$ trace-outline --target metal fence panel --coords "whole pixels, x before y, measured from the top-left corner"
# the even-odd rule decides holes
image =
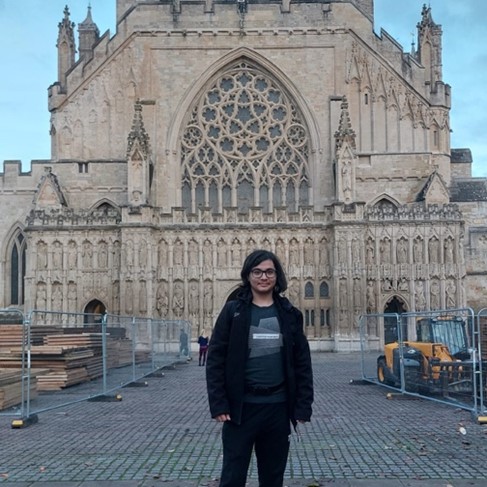
[[[361,331],[363,379],[392,388],[404,394],[411,394],[469,410],[478,415],[484,412],[483,399],[485,384],[485,367],[481,359],[481,345],[479,319],[475,319],[474,312],[470,308],[411,313],[404,313],[400,315],[365,315],[361,317]],[[375,365],[372,354],[377,353]],[[389,329],[385,328],[389,321]]]
[[[485,401],[487,391],[487,387],[485,387],[487,380],[487,307],[479,311],[477,315],[478,345],[478,353],[481,366],[481,372],[479,381],[482,385],[480,388],[480,402],[479,406],[480,410],[480,414],[487,415],[487,411]]]
[[[191,347],[192,327],[190,322],[185,320],[162,320],[153,322],[153,347],[153,365],[154,369],[161,368],[178,361],[186,361],[191,360]]]
[[[24,315],[21,310],[9,308],[9,309],[0,309],[0,415],[13,416],[17,416],[21,417],[24,413],[24,408],[29,395],[35,397],[37,393],[35,382],[30,383],[28,374],[26,374],[26,365],[24,351],[27,338],[24,323]]]
[[[33,310],[28,316],[27,327],[29,338],[26,354],[30,357],[29,375],[37,381],[38,396],[28,403],[27,416],[81,401],[102,394],[103,390],[101,379],[103,371],[103,332],[101,315],[95,315],[76,313],[50,312],[42,310]]]
[[[126,316],[106,315],[104,319],[106,338],[104,355],[105,359],[103,381],[103,394],[110,394],[131,382],[135,381],[139,378],[135,372],[136,363],[135,352],[136,328],[137,318]]]
[[[153,320],[149,318],[67,313],[33,310],[26,317],[19,311],[9,309],[0,313],[0,332],[10,331],[13,342],[2,341],[0,356],[3,366],[0,371],[0,407],[0,413],[28,418],[41,412],[86,400],[102,400],[116,397],[111,394],[125,386],[136,385],[138,381],[161,368],[182,360],[190,360],[191,324],[187,321],[177,321]],[[9,392],[15,378],[17,397],[4,399],[5,391]],[[10,322],[15,322],[15,329],[6,329]],[[5,382],[5,390],[1,389]]]
[[[384,354],[384,334],[381,330],[386,330],[393,331],[399,329],[399,315],[394,313],[387,314],[376,314],[362,315],[359,322],[360,330],[361,353],[362,367],[362,379],[373,382],[377,382],[377,371],[378,357]]]

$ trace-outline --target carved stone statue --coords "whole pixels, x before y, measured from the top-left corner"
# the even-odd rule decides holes
[[[414,263],[423,263],[423,240],[418,237],[414,240],[413,253]]]
[[[168,313],[169,305],[169,298],[167,292],[167,284],[163,282],[159,284],[157,289],[156,300],[156,309],[160,318],[166,318]]]
[[[422,280],[420,280],[415,282],[415,293],[416,311],[422,311],[426,309],[426,301],[424,289],[424,284]]]
[[[430,296],[430,305],[432,310],[435,310],[440,308],[440,287],[438,281],[435,279],[431,281]]]
[[[36,304],[36,308],[39,309],[44,310],[46,309],[47,301],[47,296],[46,285],[43,283],[38,283],[37,287]]]
[[[445,241],[444,245],[445,257],[445,263],[449,264],[454,263],[454,246],[453,242],[451,238],[447,238]]]
[[[199,310],[199,294],[198,283],[194,281],[191,281],[189,286],[188,297],[188,306],[190,315],[194,315],[193,316],[197,314]]]
[[[372,239],[368,239],[367,241],[366,250],[366,262],[369,266],[370,265],[374,264],[375,260],[375,252],[374,243]]]
[[[390,240],[386,238],[381,240],[380,245],[380,251],[381,263],[384,264],[389,264],[391,261],[391,253]]]
[[[203,304],[203,308],[205,315],[211,315],[213,311],[213,293],[212,286],[211,282],[206,282],[204,288]]]
[[[376,312],[376,294],[373,280],[369,280],[367,284],[366,297],[367,295],[367,311],[368,313],[372,313]]]
[[[434,237],[429,240],[428,248],[429,258],[429,262],[432,263],[438,263],[439,261],[439,243],[438,238]]]
[[[46,269],[48,265],[47,256],[47,245],[43,242],[39,242],[37,245],[37,268],[38,270],[42,270]]]
[[[181,318],[184,310],[184,293],[183,286],[181,282],[177,282],[174,286],[173,303],[172,308],[175,318]]]
[[[58,241],[57,240],[54,244],[53,255],[53,268],[56,270],[62,270],[63,268],[63,255],[62,244]]]
[[[455,308],[457,307],[456,294],[457,289],[454,281],[453,280],[449,280],[446,289],[446,308]]]
[[[402,238],[398,240],[396,249],[397,261],[400,264],[404,264],[408,262],[408,254],[407,241]]]
[[[98,267],[104,269],[108,267],[108,255],[107,244],[105,241],[101,241],[98,246]]]

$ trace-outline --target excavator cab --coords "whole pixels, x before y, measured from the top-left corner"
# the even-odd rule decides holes
[[[416,327],[417,342],[434,343],[440,343],[446,346],[454,359],[461,360],[466,360],[470,359],[469,342],[465,320],[457,316],[440,316],[435,318],[422,318],[417,320]]]

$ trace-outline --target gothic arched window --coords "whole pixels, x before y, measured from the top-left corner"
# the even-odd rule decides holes
[[[329,296],[329,287],[327,283],[323,281],[320,285],[320,298],[328,298]]]
[[[24,280],[26,271],[26,242],[25,238],[21,232],[19,232],[14,239],[11,247],[10,254],[10,303],[13,305],[20,305],[24,304],[25,294]]]
[[[310,299],[314,297],[314,287],[313,283],[309,282],[308,281],[305,285],[305,297],[306,299]]]
[[[213,212],[221,213],[224,206],[235,206],[243,213],[253,206],[259,206],[269,213],[276,206],[283,206],[295,213],[300,205],[309,205],[309,181],[308,156],[309,150],[308,131],[300,111],[290,97],[275,79],[247,62],[243,61],[227,70],[212,82],[193,107],[182,134],[182,205],[194,213],[199,206],[210,207]]]

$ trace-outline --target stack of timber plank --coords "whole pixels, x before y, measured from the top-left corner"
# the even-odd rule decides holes
[[[107,339],[106,343],[107,351],[107,369],[126,366],[132,364],[132,340],[126,337],[127,333],[125,328],[121,327],[107,326]],[[100,330],[100,326],[92,326],[90,327],[83,327],[83,331],[86,332],[95,333]],[[79,333],[79,329],[69,328],[64,332]],[[100,356],[101,354],[101,347],[100,349]]]
[[[41,369],[45,372],[36,378],[37,391],[48,391],[59,390],[100,377],[103,372],[102,345],[102,334],[99,327],[75,327],[63,328],[39,325],[31,326],[31,369]],[[21,369],[22,365],[22,348],[23,332],[22,325],[0,325],[0,373]],[[107,346],[107,368],[127,366],[132,363],[132,341],[126,337],[126,329],[113,327],[109,329],[106,342]],[[20,384],[16,384],[12,389],[16,388],[20,397]],[[15,384],[12,382],[6,385]]]
[[[42,367],[50,369],[51,373],[38,377],[38,391],[44,391],[59,390],[67,387],[85,382],[99,376],[102,370],[101,343],[102,338],[100,334],[83,333],[79,334],[58,334],[45,337],[45,345],[31,348],[31,362],[33,367]]]
[[[0,324],[0,372],[4,369],[21,369],[22,365],[22,345],[24,338],[23,324]],[[31,346],[43,345],[45,337],[51,334],[59,332],[59,328],[51,326],[33,326],[31,329]]]
[[[80,333],[79,329],[72,333],[68,333],[65,328],[65,333],[61,335],[57,335],[46,337],[45,341],[46,345],[56,345],[65,347],[86,348],[92,350],[93,354],[91,357],[86,357],[83,365],[86,369],[90,380],[100,377],[103,372],[102,347],[102,334],[95,332],[84,332]]]
[[[0,350],[10,349],[12,347],[21,347],[24,332],[22,324],[10,324],[6,325],[2,324],[0,327]],[[59,332],[59,328],[51,326],[46,326],[43,325],[39,326],[31,326],[31,345],[38,345],[42,344],[45,336]]]
[[[107,368],[114,368],[121,367],[132,364],[132,344],[131,340],[125,339],[109,339],[107,342]]]
[[[22,389],[21,370],[9,370],[5,371],[0,370],[0,410],[8,409],[21,403],[22,399]],[[37,389],[36,385],[37,381],[37,374],[46,371],[36,371],[31,375],[30,384],[30,399],[37,397]],[[23,387],[27,387],[27,383],[25,382]]]

